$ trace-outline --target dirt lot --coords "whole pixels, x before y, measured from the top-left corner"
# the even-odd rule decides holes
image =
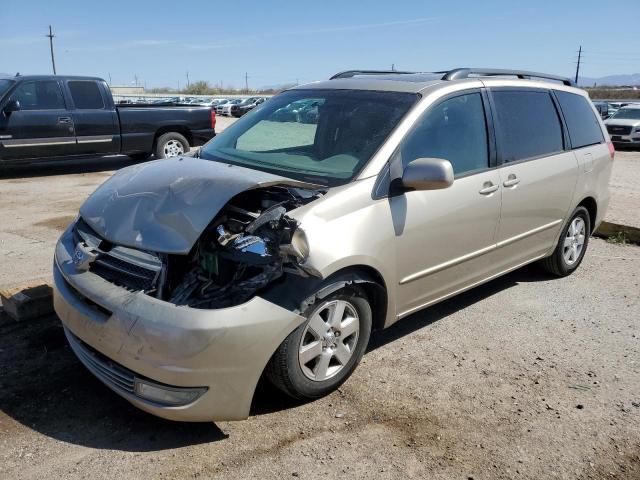
[[[54,316],[27,323],[16,323],[0,315],[0,478],[271,478],[428,478],[432,479],[505,478],[640,478],[640,247],[617,245],[593,238],[582,267],[568,279],[551,279],[532,265],[415,315],[374,336],[361,366],[339,392],[307,404],[293,402],[264,383],[259,387],[249,421],[196,424],[173,424],[140,412],[102,386],[79,364],[66,344],[59,322]],[[86,196],[115,169],[130,162],[116,157],[103,161],[88,161],[71,165],[18,169],[0,181],[0,287],[31,279],[48,278],[54,241]],[[638,184],[626,180],[640,167],[640,153],[619,154],[612,183],[622,182],[613,199],[627,210],[639,211]]]

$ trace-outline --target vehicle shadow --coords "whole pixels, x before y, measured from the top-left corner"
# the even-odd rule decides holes
[[[536,265],[528,265],[510,273],[413,314],[405,318],[386,329],[372,332],[366,354],[434,323],[471,305],[490,297],[495,294],[523,283],[528,283],[553,280],[554,277],[544,271]],[[270,384],[266,379],[262,378],[257,387],[250,415],[260,415],[288,409],[308,403],[293,399]]]
[[[137,452],[156,451],[224,440],[228,436],[214,423],[183,423],[167,421],[141,411],[134,407],[107,388],[83,367],[68,346],[59,319],[54,315],[27,322],[16,322],[8,318],[0,308],[0,433],[0,438],[24,426],[61,441],[94,448]],[[528,266],[410,316],[384,330],[373,333],[367,352],[375,350],[499,292],[522,283],[545,281],[552,278],[534,266]],[[262,378],[256,390],[250,415],[263,415],[293,408],[304,403],[289,397]]]
[[[67,344],[59,319],[54,315],[27,322],[16,322],[10,319],[0,309],[0,438],[26,427],[61,441],[94,448],[135,452],[157,451],[222,440],[228,437],[213,423],[181,423],[164,420],[146,413],[134,407],[107,388],[88,372],[77,359]]]
[[[30,160],[22,162],[17,161],[4,164],[0,161],[0,179],[19,179],[72,174],[91,173],[116,170],[139,162],[123,155],[116,156],[96,157],[89,157],[66,160]]]

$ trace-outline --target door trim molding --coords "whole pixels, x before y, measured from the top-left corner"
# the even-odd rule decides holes
[[[409,275],[401,279],[399,284],[403,285],[418,279],[438,272],[478,257],[485,254],[513,243],[551,228],[561,223],[564,219],[559,219],[549,223],[535,228],[486,247],[431,267]]]
[[[488,282],[494,279],[542,258],[546,256],[546,253],[543,253],[518,264],[501,271],[497,273],[463,287],[454,291],[415,307],[413,307],[397,315],[397,319],[399,320],[415,312],[434,304],[447,299],[465,291],[469,290],[484,283]]]
[[[49,137],[47,138],[14,139],[12,140],[2,140],[1,144],[6,148],[26,147],[47,146],[59,145],[74,144],[76,143],[76,137]]]
[[[77,144],[96,143],[109,143],[113,141],[113,135],[99,135],[95,136],[77,136]]]
[[[558,219],[551,222],[520,234],[506,239],[499,242],[496,245],[497,249],[508,245],[525,238],[551,228],[561,223],[564,219]]]

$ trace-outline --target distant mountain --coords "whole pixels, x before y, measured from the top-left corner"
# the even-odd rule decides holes
[[[601,86],[640,86],[640,73],[636,73],[634,74],[622,74],[612,75],[596,78],[584,77],[580,77],[578,82],[580,86],[590,87],[594,85]]]

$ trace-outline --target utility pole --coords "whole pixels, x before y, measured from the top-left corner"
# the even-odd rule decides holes
[[[138,85],[138,78],[137,73],[135,76],[134,74],[135,84],[137,87]]]
[[[50,49],[52,65],[53,70],[53,74],[56,75],[56,70],[54,54],[53,43],[53,39],[55,35],[52,32],[52,28],[50,24],[49,26],[49,34],[45,36],[48,37],[50,42]]]
[[[245,72],[245,93],[247,93],[249,92],[248,83],[248,74],[249,73]]]
[[[186,74],[187,82],[187,88],[191,87],[190,86],[190,82],[189,73],[187,70]]]
[[[391,66],[391,71],[395,71],[395,65],[393,62]]]
[[[581,61],[581,45],[580,45],[578,53],[578,57],[576,69],[575,80],[576,86],[578,83],[579,72]]]
[[[112,78],[110,73],[108,73],[109,80],[109,84],[111,87],[112,82]]]

